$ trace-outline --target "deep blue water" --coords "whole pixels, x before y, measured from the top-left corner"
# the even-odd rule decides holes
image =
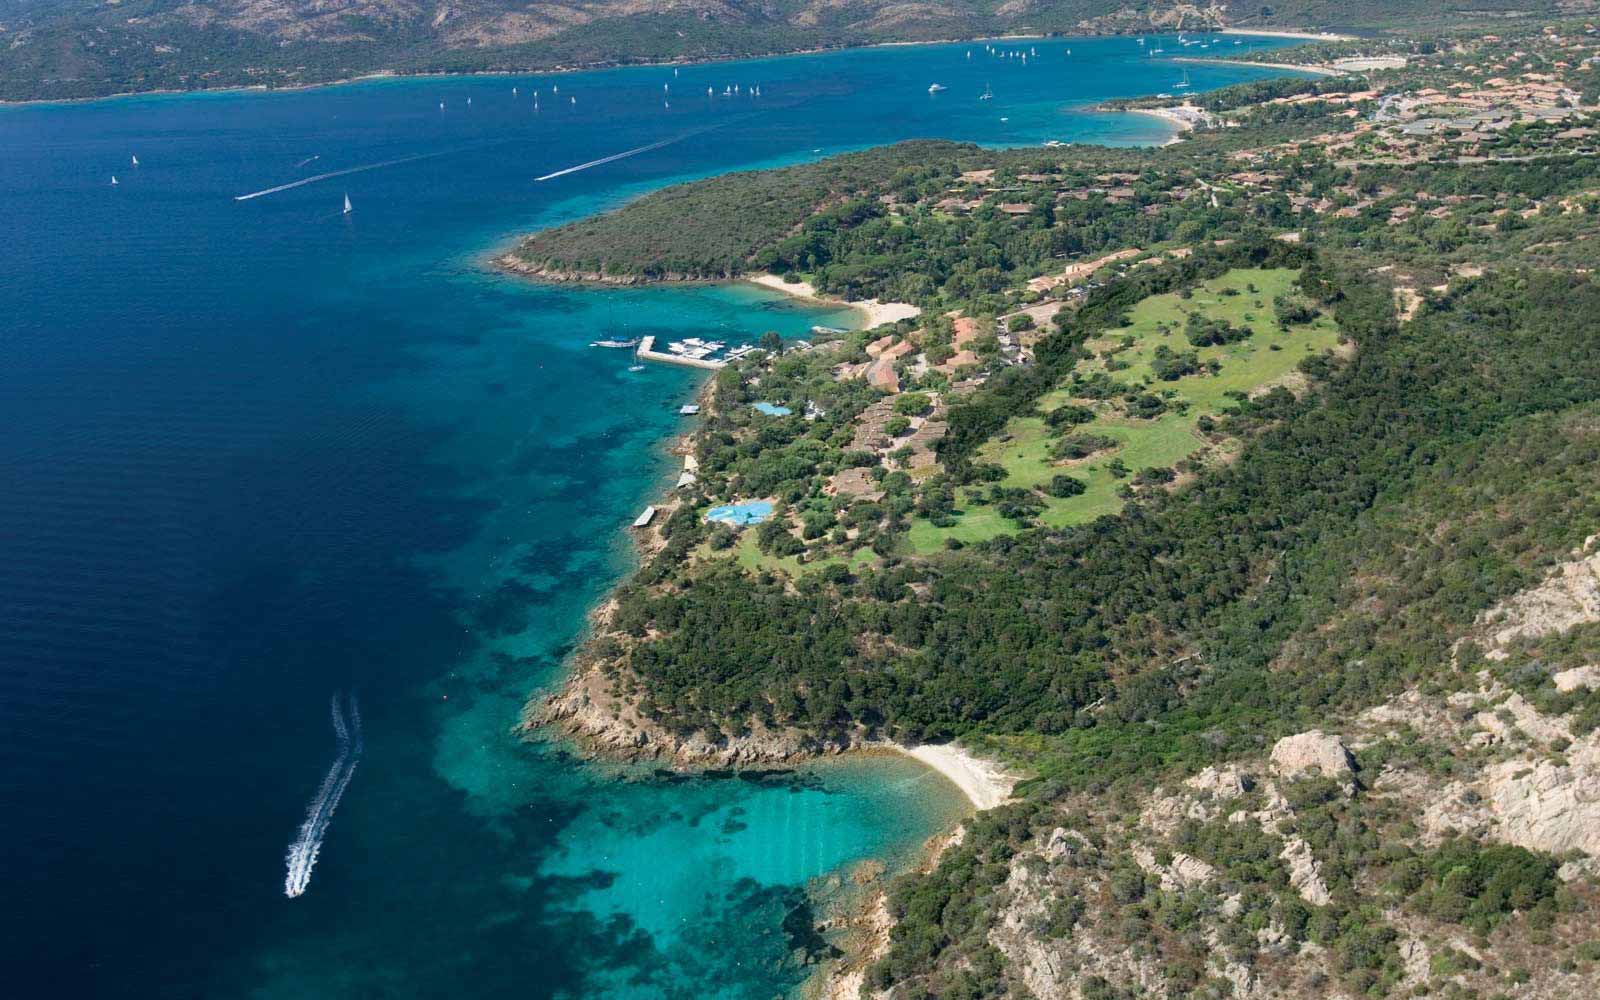
[[[386,81],[289,93],[167,96],[0,110],[0,870],[3,960],[17,995],[339,997],[540,996],[771,997],[801,980],[784,924],[807,882],[872,856],[901,862],[962,809],[952,787],[910,762],[861,760],[783,777],[628,782],[508,734],[526,694],[554,677],[592,604],[631,564],[623,526],[674,471],[662,450],[698,377],[585,346],[608,331],[736,338],[849,320],[799,309],[749,287],[608,291],[543,288],[489,272],[485,257],[527,228],[591,212],[666,181],[925,135],[1003,144],[1072,138],[1136,144],[1166,137],[1159,121],[1072,111],[1100,98],[1170,89],[1178,68],[1141,58],[1132,39],[1039,41],[1027,68],[967,45],[883,49],[706,66],[537,77]],[[283,854],[336,751],[327,706],[335,690],[357,693],[367,743],[304,897],[285,899]],[[424,156],[240,202],[235,196],[328,172]],[[1190,66],[1196,90],[1263,75],[1258,69]],[[682,141],[540,183],[543,174],[683,135]],[[730,83],[761,86],[761,98],[705,97]]]

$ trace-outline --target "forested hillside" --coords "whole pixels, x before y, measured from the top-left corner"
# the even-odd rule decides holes
[[[151,90],[293,85],[336,80],[379,71],[407,73],[554,69],[654,61],[715,59],[891,41],[928,40],[1021,32],[1048,33],[1131,31],[1237,23],[1256,27],[1329,25],[1374,27],[1458,18],[1458,8],[1480,18],[1506,11],[1545,11],[1560,5],[1554,0],[1491,0],[1441,5],[1421,0],[1386,0],[1352,4],[1297,0],[1238,8],[1157,0],[1032,0],[1022,4],[969,0],[933,5],[908,5],[874,0],[842,5],[813,0],[643,0],[570,0],[566,2],[483,0],[449,3],[414,0],[118,0],[34,0],[0,9],[0,100],[57,99]]]
[[[894,926],[854,968],[863,996],[1095,1000],[1514,996],[1558,1000],[1600,992],[1592,923],[1600,897],[1600,681],[1600,285],[1589,272],[1600,241],[1600,109],[1587,102],[1600,56],[1600,27],[1567,21],[1490,34],[1451,33],[1362,77],[1246,85],[1212,97],[1196,132],[1164,150],[996,150],[926,142],[663,190],[604,217],[533,235],[517,249],[518,265],[557,274],[641,280],[773,271],[837,296],[882,297],[921,307],[914,318],[790,345],[764,336],[763,351],[717,373],[693,440],[692,471],[664,502],[642,568],[605,608],[565,690],[530,706],[530,726],[557,726],[588,748],[683,763],[775,762],[874,742],[960,742],[1025,776],[1015,802],[978,817],[932,872],[904,879],[886,895]],[[717,506],[763,497],[773,514],[755,526],[718,523]]]

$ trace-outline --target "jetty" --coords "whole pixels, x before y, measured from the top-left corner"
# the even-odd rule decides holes
[[[698,350],[686,352],[665,352],[655,350],[655,336],[647,335],[642,338],[635,353],[636,358],[642,361],[651,361],[712,370],[719,370],[727,365],[727,361],[709,357],[710,352],[702,353]]]

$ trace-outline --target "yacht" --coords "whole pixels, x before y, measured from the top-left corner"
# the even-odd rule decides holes
[[[943,91],[947,88],[939,83],[934,83],[929,86],[928,91],[931,94]]]

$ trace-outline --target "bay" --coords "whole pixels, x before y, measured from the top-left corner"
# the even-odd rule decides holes
[[[629,780],[510,734],[528,692],[555,681],[592,605],[633,565],[624,525],[675,473],[663,443],[690,427],[676,413],[700,377],[586,346],[608,332],[745,339],[850,321],[747,286],[602,290],[542,287],[495,273],[486,261],[520,232],[601,210],[672,180],[802,160],[906,138],[940,137],[1007,146],[1056,140],[1148,145],[1169,137],[1159,120],[1084,111],[1100,99],[1169,89],[1182,71],[1121,38],[996,42],[1037,53],[1027,63],[990,56],[981,43],[871,49],[733,63],[540,76],[383,80],[293,92],[169,95],[0,109],[0,736],[5,958],[20,995],[331,997],[511,996],[772,997],[803,981],[811,885],[872,857],[900,867],[967,808],[953,786],[908,760],[854,759],[772,776]],[[358,699],[365,744],[303,896],[284,897],[284,854],[337,751],[329,704],[336,691]],[[1190,65],[1195,90],[1269,75],[1258,68]]]

